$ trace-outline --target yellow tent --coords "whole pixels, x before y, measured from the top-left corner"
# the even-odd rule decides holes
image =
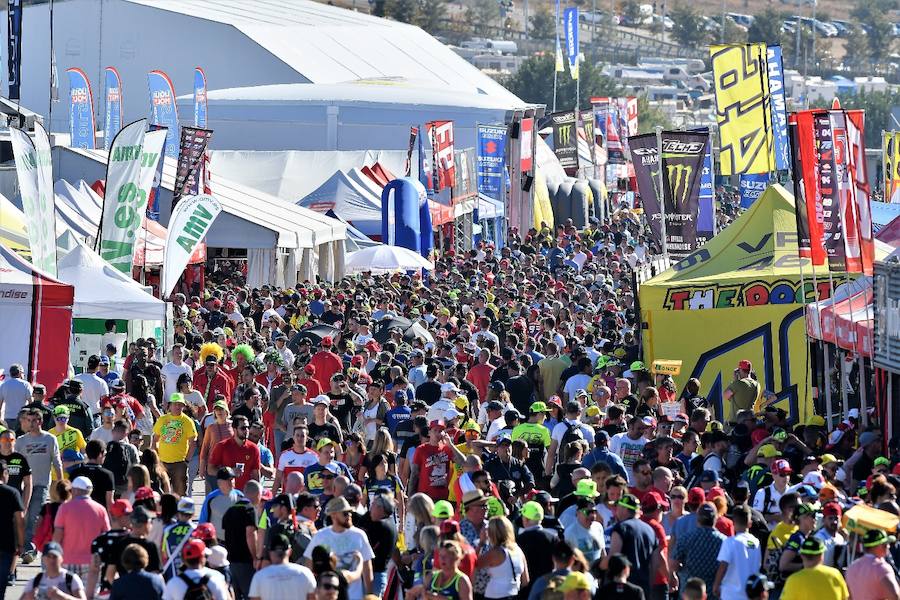
[[[661,358],[683,360],[683,366],[675,381],[680,389],[691,376],[701,380],[701,394],[708,398],[718,418],[731,416],[730,406],[723,412],[722,393],[733,379],[733,371],[741,360],[750,360],[763,388],[776,394],[780,406],[799,419],[805,419],[812,411],[803,304],[830,296],[826,279],[822,285],[821,268],[818,289],[814,285],[809,261],[802,258],[805,283],[801,291],[801,260],[798,256],[795,208],[792,195],[778,184],[766,190],[751,208],[704,246],[639,288],[640,311],[645,326],[643,338],[645,364]]]
[[[19,253],[30,253],[30,247],[26,227],[26,221],[23,213],[9,200],[4,196],[0,194],[0,243]]]

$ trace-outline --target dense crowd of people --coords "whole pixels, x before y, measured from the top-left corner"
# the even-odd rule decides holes
[[[855,409],[834,427],[818,415],[797,423],[762,390],[749,360],[738,363],[721,401],[708,402],[697,379],[678,390],[670,377],[652,374],[641,361],[633,272],[652,254],[634,213],[619,210],[608,224],[512,232],[505,247],[481,243],[468,254],[445,253],[430,273],[349,276],[333,284],[305,283],[293,289],[247,289],[224,277],[197,297],[175,296],[173,341],[139,339],[123,353],[113,346],[87,360],[86,370],[52,391],[29,383],[21,365],[10,366],[0,387],[0,407],[7,426],[0,434],[0,571],[15,580],[18,565],[40,561],[42,573],[25,583],[23,599],[317,599],[538,600],[543,598],[789,600],[897,599],[895,524],[898,468],[877,429],[863,427]],[[856,506],[875,512],[886,526],[846,531],[841,517]]]

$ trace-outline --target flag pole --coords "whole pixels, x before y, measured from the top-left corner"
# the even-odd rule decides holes
[[[658,125],[655,128],[656,139],[658,154],[658,187],[660,196],[659,201],[661,221],[661,243],[664,259],[668,261],[667,235],[665,197],[665,191],[662,149],[662,126]]]

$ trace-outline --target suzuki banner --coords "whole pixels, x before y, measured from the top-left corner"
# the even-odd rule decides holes
[[[108,66],[105,70],[105,109],[104,132],[104,149],[109,150],[112,140],[121,128],[123,115],[122,112],[123,101],[121,79],[117,69]]]
[[[753,203],[759,199],[768,186],[769,182],[769,173],[762,174],[742,174],[739,181],[740,201],[740,206],[743,210],[749,208]]]
[[[203,128],[207,127],[207,84],[204,70],[197,66],[195,69],[193,97],[194,105],[194,126]]]
[[[573,80],[579,79],[579,30],[578,7],[571,7],[564,10],[564,19],[566,50],[571,75]]]
[[[477,132],[477,189],[478,193],[500,201],[505,201],[505,163],[507,131],[506,126],[479,125]]]
[[[168,132],[165,155],[172,158],[178,158],[178,147],[176,137],[179,131],[178,118],[174,87],[170,79],[163,71],[156,70],[148,73],[148,85],[151,103],[151,123],[166,127]]]
[[[35,136],[34,143],[24,131],[13,127],[9,128],[23,212],[28,224],[28,236],[31,253],[31,263],[39,269],[51,275],[56,276],[55,196],[53,191],[52,162],[48,135],[39,122],[35,124]]]
[[[66,70],[69,76],[70,96],[69,128],[71,148],[95,149],[95,123],[93,97],[89,80],[84,71],[78,68],[71,68]]]
[[[103,209],[101,220],[100,253],[101,257],[122,273],[131,276],[131,272],[136,242],[136,236],[143,219],[149,193],[141,189],[142,169],[142,153],[145,135],[146,119],[141,119],[126,126],[117,134],[111,145],[108,161]]]
[[[577,169],[579,164],[578,157],[578,142],[576,114],[573,110],[554,113],[549,116],[551,120],[553,136],[554,153],[564,169]]]
[[[171,214],[165,248],[163,268],[160,277],[160,297],[164,299],[171,293],[197,247],[201,244],[222,208],[218,200],[207,194],[184,197]]]

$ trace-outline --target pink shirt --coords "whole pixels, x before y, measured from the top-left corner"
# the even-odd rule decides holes
[[[87,496],[74,498],[59,507],[54,523],[55,527],[64,529],[62,544],[65,564],[88,565],[92,562],[91,544],[94,539],[111,528],[107,513],[104,507]]]
[[[883,558],[879,558],[872,554],[867,553],[853,562],[846,572],[846,581],[851,597],[855,600],[879,600],[900,595],[900,589],[892,568]]]

